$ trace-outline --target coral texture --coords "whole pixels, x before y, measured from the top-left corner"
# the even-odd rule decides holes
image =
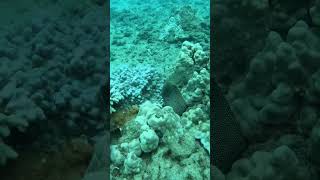
[[[242,159],[235,162],[229,174],[226,176],[226,180],[232,180],[237,179],[245,180],[250,179],[254,177],[258,177],[264,179],[273,179],[277,180],[294,179],[309,179],[310,173],[309,169],[306,168],[298,159],[296,155],[289,147],[285,146],[281,146],[270,152],[258,151],[253,154],[250,158],[246,159]]]
[[[283,40],[277,32],[270,32],[266,42],[265,48],[258,54],[252,60],[249,67],[249,71],[242,82],[234,85],[228,96],[232,103],[231,106],[239,119],[243,131],[249,139],[266,136],[266,131],[262,131],[262,128],[267,125],[276,125],[291,124],[296,111],[300,110],[300,103],[306,103],[312,105],[318,98],[316,85],[319,63],[315,62],[320,56],[319,50],[320,40],[309,28],[305,22],[299,20],[296,25],[289,30],[287,37],[287,41]],[[265,74],[269,74],[267,77]]]
[[[0,42],[0,132],[0,148],[1,164],[4,164],[7,158],[13,158],[17,156],[12,149],[8,147],[14,145],[16,134],[23,134],[25,139],[33,142],[37,141],[43,144],[49,144],[60,138],[83,134],[92,135],[104,128],[102,110],[101,104],[102,89],[106,83],[105,61],[106,55],[106,26],[102,7],[96,7],[95,11],[80,5],[72,8],[85,8],[74,11],[72,15],[68,8],[52,13],[54,7],[37,11],[35,15],[25,21],[17,21],[1,29]],[[19,144],[15,146],[23,146]]]
[[[154,167],[159,166],[164,166],[165,161],[177,169],[184,171],[181,175],[176,175],[181,178],[190,176],[191,170],[193,168],[199,168],[198,163],[205,163],[205,167],[209,167],[209,159],[201,145],[196,143],[196,137],[191,134],[197,134],[194,129],[191,130],[185,129],[180,117],[176,114],[171,107],[167,106],[162,108],[161,105],[152,103],[148,100],[140,106],[140,110],[137,117],[133,120],[127,123],[126,127],[123,130],[123,136],[117,141],[122,143],[120,144],[111,145],[111,159],[113,163],[111,167],[114,171],[119,168],[121,173],[112,175],[115,179],[124,177],[129,174],[135,177],[149,177],[151,172],[153,177],[169,178],[170,170],[165,167],[165,171],[161,172],[155,170]],[[197,174],[191,175],[201,179],[206,176],[206,168],[202,170],[197,169]],[[202,140],[202,144],[207,148],[207,144],[209,141]],[[173,160],[176,158],[182,159],[182,163],[178,163]],[[164,155],[170,151],[170,156],[166,156]],[[202,139],[201,134],[198,138]],[[158,158],[162,158],[161,162]]]
[[[135,66],[131,66],[124,64],[119,64],[121,65],[111,66],[110,83],[110,103],[111,107],[110,109],[112,113],[116,110],[115,107],[118,106],[139,104],[147,99],[153,100],[157,100],[161,102],[161,97],[160,95],[163,84],[163,79],[158,71],[153,67],[151,65],[139,64]]]

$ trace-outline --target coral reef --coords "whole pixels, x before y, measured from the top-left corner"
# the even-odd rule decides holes
[[[195,43],[195,44],[188,41],[184,41],[186,42],[183,42],[178,56],[177,61],[174,67],[174,71],[168,76],[168,80],[176,85],[181,88],[186,85],[195,72],[195,70],[197,75],[200,72],[202,68],[208,68],[209,66],[209,58],[207,53],[205,53],[202,47],[199,43]],[[183,76],[180,75],[183,74]],[[205,74],[206,75],[209,73]]]
[[[24,144],[15,143],[22,140],[16,135],[22,133],[27,140],[33,139],[29,143],[54,144],[61,139],[72,136],[78,136],[82,134],[93,136],[104,128],[104,123],[102,113],[106,110],[101,107],[100,91],[106,83],[105,71],[106,63],[106,25],[104,19],[104,9],[95,5],[91,7],[83,7],[74,11],[60,6],[65,4],[45,2],[49,5],[42,4],[43,8],[35,9],[31,16],[20,21],[15,21],[1,28],[0,41],[0,75],[0,163],[5,165],[7,158],[17,158],[15,150]]]
[[[192,167],[197,168],[200,163],[204,165],[205,169],[197,170],[197,175],[192,174],[198,178],[203,178],[207,176],[205,170],[209,168],[209,159],[201,145],[196,143],[195,138],[191,135],[197,133],[184,128],[178,115],[174,112],[172,108],[168,106],[161,108],[160,104],[152,104],[149,100],[140,106],[140,110],[137,117],[128,123],[123,130],[123,134],[118,141],[122,143],[111,145],[111,158],[112,162],[111,167],[111,171],[115,173],[110,175],[115,179],[120,179],[124,177],[142,177],[146,178],[151,176],[161,178],[161,179],[170,177],[170,170],[164,167],[163,171],[156,171],[155,167],[164,165],[163,163],[168,163],[183,172],[180,178],[185,178],[191,175],[188,169]],[[175,162],[175,158],[181,159],[182,164]],[[193,160],[197,161],[192,164],[188,163],[188,167],[185,163]],[[197,136],[200,140],[203,137]],[[120,172],[115,171],[119,168]]]
[[[200,103],[203,104],[208,103],[210,100],[209,96],[210,92],[210,74],[208,69],[204,68],[202,69],[201,69],[199,73],[196,70],[190,79],[187,84],[182,90],[182,94],[186,101],[189,105],[192,104]]]
[[[28,126],[28,122],[24,119],[21,117],[16,117],[13,115],[9,116],[3,115],[5,114],[0,114],[0,159],[0,165],[5,165],[8,158],[9,159],[14,159],[18,157],[18,155],[16,151],[9,146],[5,144],[4,139],[6,137],[10,135],[10,128],[14,127],[19,129],[22,131]]]
[[[239,179],[240,176],[244,180],[249,179],[253,177],[257,177],[265,179],[273,179],[277,180],[292,179],[310,179],[311,172],[299,161],[295,153],[291,149],[286,146],[281,146],[270,152],[258,151],[253,154],[249,159],[242,159],[235,162],[230,172],[226,177],[227,180]]]
[[[191,40],[193,41],[200,42],[202,38],[202,40],[206,40],[205,36],[208,34],[209,27],[208,23],[206,27],[206,25],[198,15],[197,17],[197,9],[194,8],[190,5],[185,5],[173,11],[168,21],[163,27],[160,31],[159,40],[174,44],[178,42],[183,42],[186,40]],[[203,23],[202,25],[201,27],[201,23]]]
[[[257,139],[257,137],[266,137],[266,131],[262,130],[265,126],[274,125],[292,124],[295,117],[296,112],[300,110],[300,104],[308,104],[312,106],[312,101],[316,101],[316,90],[313,84],[317,81],[312,78],[316,78],[318,63],[314,60],[320,57],[319,50],[319,40],[313,32],[309,30],[308,25],[302,21],[298,21],[296,25],[289,30],[287,37],[287,42],[283,41],[279,34],[271,31],[266,41],[265,48],[251,61],[248,73],[245,77],[244,81],[238,84],[234,84],[234,86],[229,93],[229,98],[232,103],[232,107],[234,111],[239,119],[243,131],[249,139]],[[269,77],[264,75],[269,73]]]
[[[252,178],[265,179],[319,179],[319,166],[317,153],[318,149],[318,130],[319,108],[318,77],[320,44],[319,31],[317,20],[317,7],[319,3],[315,0],[307,1],[288,1],[284,0],[266,1],[244,1],[238,2],[229,0],[227,1],[218,1],[214,9],[216,13],[214,17],[216,38],[213,44],[219,44],[216,48],[214,54],[214,72],[216,72],[218,83],[222,86],[236,118],[240,122],[242,132],[248,140],[248,148],[241,156],[241,160],[234,162],[231,170],[223,173],[214,166],[217,179],[248,179]]]
[[[173,72],[166,81],[174,84],[177,88],[175,93],[169,97],[174,99],[179,93],[182,99],[183,95],[193,97],[194,88],[201,92],[201,98],[189,102],[188,109],[184,109],[181,115],[176,114],[174,108],[170,106],[162,106],[161,101],[144,101],[139,107],[139,111],[136,117],[124,124],[120,137],[113,137],[111,148],[111,175],[112,179],[134,178],[168,179],[183,179],[187,178],[200,179],[204,179],[209,178],[210,170],[209,165],[210,143],[209,98],[209,75],[208,70],[209,58],[200,45],[185,41],[182,45],[181,52]],[[180,81],[178,74],[182,72],[187,75]],[[177,171],[183,172],[172,177],[172,173]],[[165,96],[167,93],[161,94]],[[179,162],[175,161],[179,158]]]
[[[116,65],[111,65],[110,80],[110,109],[111,113],[116,111],[117,108],[125,107],[124,105],[128,106],[130,105],[139,104],[147,99],[162,102],[161,94],[161,90],[164,82],[164,80],[156,68],[146,64],[138,64],[134,66],[130,66],[126,64],[122,64]]]
[[[233,0],[221,1],[217,1],[213,11],[214,11],[213,21],[216,25],[215,26],[214,36],[217,37],[213,40],[220,46],[216,46],[215,52],[216,58],[214,70],[220,83],[227,88],[232,82],[241,80],[248,70],[251,59],[263,48],[265,38],[270,31],[276,31],[284,38],[291,27],[295,25],[297,21],[302,20],[309,24],[309,8],[313,1],[297,1],[277,0],[269,1],[265,0],[253,1],[237,1]]]
[[[111,5],[111,30],[110,34],[111,50],[111,78],[118,79],[111,84],[111,88],[120,85],[113,89],[111,96],[111,105],[116,111],[121,111],[119,106],[129,106],[136,103],[139,107],[139,112],[136,117],[128,121],[122,127],[121,133],[111,136],[111,179],[210,179],[210,161],[209,157],[210,151],[209,88],[209,59],[208,55],[209,39],[209,12],[206,8],[210,2],[196,1],[188,1],[188,7],[184,1],[156,1],[152,3],[138,2],[134,0],[124,2],[114,1]],[[149,88],[150,95],[146,95],[143,90],[134,91],[142,85],[140,89]],[[152,81],[160,86],[154,86],[144,81]],[[119,76],[128,77],[128,82]],[[129,68],[121,68],[122,63]],[[135,85],[129,84],[133,81]],[[194,95],[196,89],[198,94]]]
[[[166,25],[165,26],[160,33],[159,38],[159,40],[164,40],[164,39],[170,42],[170,41],[174,41],[180,38],[186,38],[182,29],[178,21],[175,17],[171,17],[169,20],[168,24]]]

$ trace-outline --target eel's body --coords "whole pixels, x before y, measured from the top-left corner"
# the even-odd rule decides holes
[[[210,153],[211,162],[215,166],[217,166],[220,170],[224,172],[228,171],[231,167],[234,161],[237,160],[242,152],[246,147],[246,139],[242,136],[239,123],[236,120],[230,108],[228,103],[221,90],[216,82],[212,81],[211,91],[212,95],[211,111],[211,125],[210,129],[211,133],[211,155]]]
[[[169,81],[165,83],[162,90],[162,95],[165,107],[166,106],[171,106],[177,114],[181,116],[183,112],[187,109],[187,105],[179,90],[177,86],[172,83],[172,82]]]

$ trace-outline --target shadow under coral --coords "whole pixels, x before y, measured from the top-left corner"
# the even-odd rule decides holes
[[[90,161],[93,151],[93,147],[88,142],[85,138],[80,137],[78,138],[74,138],[70,140],[66,140],[55,150],[46,150],[39,148],[31,148],[18,151],[19,156],[16,160],[8,162],[5,167],[0,168],[0,176],[2,180],[46,180],[81,180],[84,175]]]

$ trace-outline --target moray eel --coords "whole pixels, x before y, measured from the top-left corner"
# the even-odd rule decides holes
[[[162,97],[164,102],[164,106],[171,106],[175,112],[176,113],[181,116],[183,112],[187,109],[187,104],[181,94],[180,91],[176,85],[170,81],[166,81],[162,89]]]
[[[212,81],[211,91],[212,95],[211,104],[211,112],[210,116],[211,122],[210,126],[211,140],[211,151],[210,158],[211,164],[219,168],[224,173],[228,171],[231,167],[234,161],[238,159],[240,155],[246,148],[246,139],[242,136],[239,123],[236,120],[230,108],[228,103],[221,90],[216,82]],[[188,107],[180,92],[180,91],[176,85],[169,81],[167,81],[164,86],[162,90],[162,95],[164,102],[164,106],[171,106],[177,114],[182,115],[183,111],[184,113]]]
[[[242,136],[239,123],[235,118],[226,99],[223,94],[221,90],[216,82],[212,81],[211,88],[211,112],[210,116],[211,122],[210,126],[211,140],[211,148],[210,160],[213,165],[218,167],[224,173],[228,171],[231,167],[234,161],[238,159],[241,154],[246,148],[246,139]]]

